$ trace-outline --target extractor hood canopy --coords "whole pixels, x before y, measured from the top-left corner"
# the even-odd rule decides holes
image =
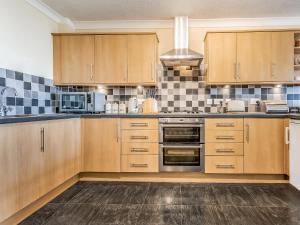
[[[178,16],[180,17],[175,17],[174,24],[174,49],[171,50],[160,56],[160,59],[163,65],[163,66],[167,67],[182,66],[199,67],[203,59],[203,55],[188,48],[188,40],[189,36],[188,35],[188,17],[184,16]]]

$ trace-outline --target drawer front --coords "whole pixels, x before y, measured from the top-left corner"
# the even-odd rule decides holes
[[[210,143],[208,142],[217,143],[223,143],[238,142],[243,143],[243,131],[232,131],[214,130],[206,130],[205,133],[205,143]]]
[[[122,142],[127,143],[158,143],[158,130],[122,130]]]
[[[221,118],[223,119],[206,119],[205,122],[205,129],[208,130],[243,130],[243,119],[227,119]]]
[[[121,125],[122,129],[131,130],[142,130],[153,129],[158,130],[158,120],[156,119],[122,119],[121,121]]]
[[[207,143],[205,146],[205,155],[216,155],[214,156],[221,155],[237,155],[241,156],[244,154],[243,151],[243,143]]]
[[[121,162],[121,172],[158,172],[159,168],[158,167],[158,155],[122,155]]]
[[[158,149],[159,149],[158,143],[122,143],[122,154],[126,155],[128,154],[139,155],[143,154],[142,155],[152,154],[154,155],[159,153]]]
[[[205,159],[205,173],[229,173],[233,174],[238,173],[243,173],[243,156],[206,156]]]

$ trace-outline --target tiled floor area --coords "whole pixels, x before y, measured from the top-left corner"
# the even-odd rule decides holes
[[[234,225],[263,225],[276,224],[281,225],[300,224],[300,192],[295,189],[291,186],[286,184],[266,184],[262,185],[246,184],[197,184],[175,183],[136,183],[102,182],[80,182],[70,188],[44,207],[21,223],[23,225],[78,225],[159,225],[203,225],[207,224]]]

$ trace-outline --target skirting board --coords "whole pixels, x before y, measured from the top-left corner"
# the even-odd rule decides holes
[[[77,175],[76,175],[65,182],[56,188],[37,200],[24,208],[4,221],[0,223],[0,225],[14,225],[19,223],[26,218],[45,205],[57,196],[73,185],[79,180],[79,176]]]
[[[110,181],[146,182],[181,182],[212,183],[290,183],[286,175],[248,175],[214,174],[203,174],[192,172],[184,172],[176,173],[178,172],[166,173],[105,173],[101,173],[85,172],[80,174],[80,181]]]

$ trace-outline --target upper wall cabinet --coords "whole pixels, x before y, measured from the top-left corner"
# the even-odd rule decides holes
[[[70,84],[91,85],[99,84],[120,85],[136,85],[140,84],[147,85],[156,85],[156,79],[157,45],[157,36],[153,33],[145,34],[94,34],[90,35],[76,34],[57,34],[53,36],[54,54],[54,80],[55,84],[66,85]]]
[[[208,33],[205,41],[206,53],[206,63],[208,64],[207,77],[207,83],[215,84],[238,83],[270,83],[277,82],[288,83],[294,81],[293,60],[293,56],[294,52],[293,48],[294,44],[294,36],[293,32],[243,32],[237,33],[233,32],[229,33]]]
[[[89,84],[94,82],[94,36],[90,35],[69,35],[67,36],[54,37],[54,62],[55,82],[61,84]],[[58,59],[55,58],[58,57]]]
[[[157,44],[156,36],[152,35],[129,35],[128,38],[128,83],[147,83],[151,84],[156,82],[156,74]]]
[[[208,83],[225,83],[229,82],[231,83],[236,82],[236,33],[209,33],[207,36],[207,40],[205,44],[206,46],[206,58],[208,66],[208,71],[209,75],[207,78]]]

